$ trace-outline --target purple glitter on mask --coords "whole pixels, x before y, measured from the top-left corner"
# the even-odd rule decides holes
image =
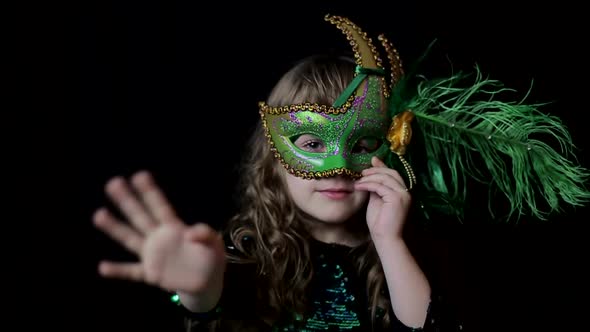
[[[295,112],[289,112],[289,116],[292,121],[299,125],[301,125],[302,124],[300,120],[296,117]]]
[[[284,118],[282,118],[278,117],[271,120],[270,126],[271,126],[277,130],[282,129],[282,131],[286,131],[288,127],[288,123],[286,122]]]
[[[318,113],[319,115],[328,120],[331,122],[337,121],[339,116],[340,115],[332,115],[324,113]]]
[[[356,108],[360,108],[363,103],[365,100],[364,96],[359,96],[361,97],[356,97],[354,101],[353,100],[353,105],[352,107]]]
[[[369,84],[365,84],[363,91],[363,94],[360,96],[355,97],[354,101],[353,102],[353,107],[358,108],[360,108],[363,103],[365,100],[368,92],[368,88]]]

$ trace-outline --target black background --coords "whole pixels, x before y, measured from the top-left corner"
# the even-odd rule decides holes
[[[406,64],[418,56],[434,38],[438,46],[424,68],[426,73],[434,75],[460,69],[472,69],[476,63],[486,73],[525,93],[534,78],[531,100],[554,102],[546,110],[563,118],[580,150],[578,154],[581,164],[588,164],[587,122],[580,119],[587,111],[587,23],[583,9],[562,2],[520,7],[496,2],[465,4],[390,1],[383,4],[367,1],[352,4],[288,2],[266,6],[248,3],[196,2],[117,1],[88,4],[79,13],[72,28],[76,78],[74,90],[79,102],[80,206],[75,230],[82,240],[75,250],[81,273],[77,299],[71,303],[84,329],[116,331],[182,331],[180,318],[163,292],[143,285],[99,279],[95,267],[100,259],[134,259],[91,226],[91,215],[96,208],[108,203],[102,191],[104,183],[113,175],[127,176],[140,169],[150,169],[188,223],[200,221],[218,224],[232,214],[233,190],[237,175],[235,167],[252,125],[257,121],[257,101],[264,99],[275,81],[295,61],[310,54],[348,46],[338,30],[322,20],[325,13],[347,16],[373,36],[383,32],[395,44]],[[586,233],[587,209],[579,209],[542,223],[527,219],[518,224],[495,224],[474,212],[466,224],[427,231],[416,235],[417,254],[463,316],[466,330],[481,331],[550,330],[578,330],[584,325],[587,310]]]

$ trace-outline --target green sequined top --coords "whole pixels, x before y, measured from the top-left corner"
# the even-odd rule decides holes
[[[350,249],[345,246],[315,242],[311,251],[317,254],[313,256],[315,273],[310,294],[312,298],[310,312],[308,318],[301,318],[297,321],[273,327],[273,332],[284,331],[288,332],[299,331],[305,332],[320,331],[361,331],[368,320],[366,301],[362,291],[364,284],[358,279],[349,258]]]
[[[311,300],[309,312],[303,317],[296,316],[270,326],[257,316],[256,311],[254,282],[250,279],[254,274],[254,270],[246,266],[229,266],[223,295],[219,307],[209,313],[197,315],[187,313],[186,320],[187,331],[230,331],[291,332],[342,331],[371,331],[370,309],[365,290],[365,279],[357,273],[353,265],[350,248],[342,245],[322,243],[314,240],[311,250],[314,267],[314,274],[309,295]],[[461,326],[441,328],[431,304],[425,329],[413,329],[403,325],[394,315],[389,331],[461,331]],[[378,317],[385,311],[381,309],[377,313]],[[385,331],[377,328],[372,331]]]

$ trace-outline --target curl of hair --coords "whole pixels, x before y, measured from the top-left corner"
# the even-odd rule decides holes
[[[241,212],[230,220],[229,235],[240,255],[230,255],[228,261],[238,263],[256,263],[260,282],[257,286],[259,293],[259,303],[265,303],[265,307],[269,310],[267,319],[274,320],[285,314],[280,308],[289,308],[293,311],[303,313],[307,304],[303,300],[306,289],[312,276],[307,235],[300,218],[284,187],[282,177],[266,141],[260,126],[251,140],[251,154],[245,161],[242,169]]]

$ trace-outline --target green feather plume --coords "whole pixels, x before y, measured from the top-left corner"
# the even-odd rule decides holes
[[[590,192],[584,187],[590,172],[576,163],[572,139],[567,129],[558,117],[545,114],[538,110],[544,104],[526,104],[524,100],[504,99],[504,93],[514,91],[505,87],[501,82],[483,77],[478,67],[474,75],[456,74],[444,79],[432,80],[424,79],[415,85],[415,91],[408,90],[409,82],[407,78],[397,84],[390,100],[390,112],[392,116],[404,110],[413,111],[416,117],[412,126],[415,133],[410,144],[407,157],[417,175],[422,204],[449,214],[462,215],[462,204],[468,195],[467,186],[470,178],[490,186],[490,201],[495,198],[494,188],[503,194],[509,204],[509,219],[515,212],[518,216],[529,214],[537,218],[546,219],[549,213],[560,211],[562,202],[575,206],[581,206],[590,200]],[[388,164],[396,164],[396,155],[388,157]],[[468,77],[473,77],[471,82],[467,82]]]

